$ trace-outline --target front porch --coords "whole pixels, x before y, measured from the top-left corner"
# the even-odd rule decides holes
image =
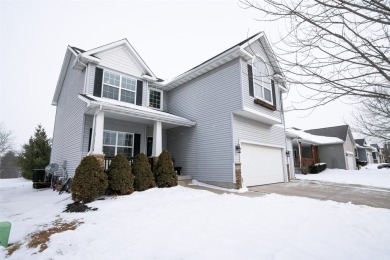
[[[123,154],[129,159],[130,164],[138,153],[143,153],[148,156],[152,167],[154,164],[154,160],[160,155],[163,150],[167,150],[167,130],[176,127],[193,127],[195,123],[187,119],[157,110],[131,104],[124,104],[100,98],[82,96],[81,99],[87,102],[89,110],[85,113],[82,152],[83,157],[87,155],[93,155],[102,158],[104,168],[107,169],[113,157],[118,154]],[[181,169],[177,169],[179,173]]]
[[[294,154],[294,161],[295,171],[298,172],[300,171],[303,174],[307,174],[309,171],[309,166],[314,164],[316,163],[320,163],[320,158],[319,149],[318,145],[317,145],[310,143],[306,143],[298,140],[297,142],[293,144]]]

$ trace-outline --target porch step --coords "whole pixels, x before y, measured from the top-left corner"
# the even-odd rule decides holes
[[[188,183],[189,185],[192,181],[192,176],[190,175],[179,175],[178,178],[178,185],[184,186],[188,186]]]

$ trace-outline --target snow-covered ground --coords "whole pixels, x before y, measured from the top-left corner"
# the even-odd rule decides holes
[[[231,194],[218,195],[207,191],[191,189],[180,186],[168,189],[153,189],[143,192],[136,192],[129,196],[111,197],[91,203],[90,207],[97,207],[99,211],[92,211],[84,213],[62,213],[66,205],[71,202],[70,194],[59,195],[51,190],[35,190],[31,188],[31,183],[21,179],[0,180],[0,221],[10,221],[12,225],[10,243],[22,242],[22,247],[7,259],[245,259],[390,259],[390,210],[303,198],[283,196],[273,194],[252,198]],[[46,251],[38,253],[38,249],[30,249],[26,247],[26,236],[31,232],[44,229],[43,225],[49,225],[60,217],[65,221],[79,220],[84,222],[75,230],[52,235]],[[0,247],[0,258],[6,258],[6,250]]]
[[[382,168],[384,169],[377,169],[378,164],[370,164],[363,167],[359,170],[328,169],[318,174],[309,174],[305,175],[301,174],[297,174],[295,175],[297,179],[308,180],[314,180],[331,182],[349,184],[354,184],[386,188],[390,188],[390,169]]]

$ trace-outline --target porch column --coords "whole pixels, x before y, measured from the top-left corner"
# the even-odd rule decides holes
[[[299,156],[299,161],[300,165],[301,173],[303,173],[302,160],[302,146],[301,141],[300,143],[297,139],[298,146]]]
[[[158,121],[155,121],[154,123],[153,136],[153,142],[152,153],[152,157],[158,157],[162,152],[162,123]]]
[[[311,154],[313,161],[313,163],[315,163],[315,159],[314,150],[314,145],[311,145]]]
[[[94,135],[94,139],[92,151],[93,154],[103,154],[103,141],[104,121],[104,113],[103,111],[99,111],[95,116]]]

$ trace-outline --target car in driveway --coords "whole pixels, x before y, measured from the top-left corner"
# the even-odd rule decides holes
[[[385,168],[390,169],[390,163],[382,163],[378,165],[377,168],[380,169]]]

